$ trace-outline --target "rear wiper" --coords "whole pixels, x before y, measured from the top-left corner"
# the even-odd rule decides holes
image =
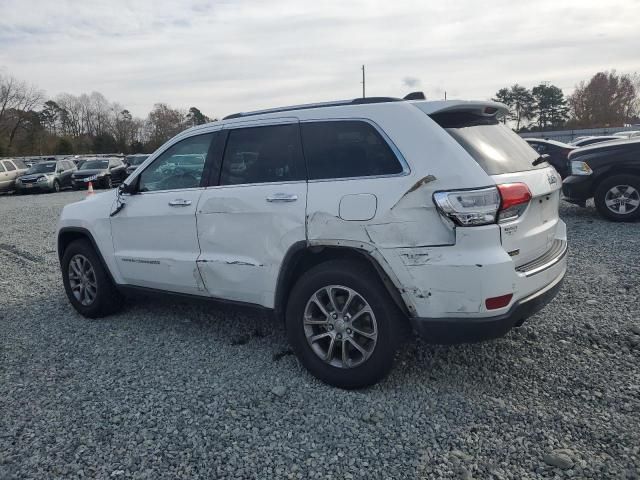
[[[536,159],[532,162],[532,166],[536,166],[547,161],[550,156],[551,155],[546,154],[542,154],[544,155],[541,155]]]

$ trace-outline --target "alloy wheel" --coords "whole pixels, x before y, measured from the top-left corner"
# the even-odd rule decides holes
[[[337,285],[329,285],[318,290],[312,295],[305,307],[303,321],[305,335],[308,343],[315,354],[326,363],[339,368],[353,368],[365,362],[374,352],[378,337],[378,329],[375,315],[371,307],[364,297],[349,287]]]
[[[77,301],[84,306],[89,306],[94,302],[97,295],[97,283],[95,271],[89,260],[83,254],[76,254],[71,259],[69,263],[68,272],[69,283],[73,294]]]
[[[628,185],[617,185],[608,190],[605,195],[605,204],[609,210],[616,214],[623,215],[633,213],[640,205],[640,192],[632,186]]]

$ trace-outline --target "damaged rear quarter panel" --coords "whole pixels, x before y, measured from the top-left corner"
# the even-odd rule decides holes
[[[308,243],[315,245],[330,244],[351,244],[385,260],[381,265],[402,295],[410,310],[417,294],[425,290],[425,280],[409,273],[411,262],[421,262],[420,253],[401,259],[400,252],[410,255],[410,250],[421,248],[456,244],[455,229],[441,217],[433,202],[433,193],[440,190],[474,188],[491,184],[491,179],[447,133],[422,112],[408,103],[393,102],[374,106],[381,116],[372,115],[369,119],[384,131],[411,169],[404,175],[309,182],[307,218]],[[375,216],[368,221],[351,221],[340,219],[339,204],[344,195],[371,194],[376,196],[378,203]],[[345,118],[349,118],[349,108],[341,110]],[[300,112],[302,117],[313,113]]]

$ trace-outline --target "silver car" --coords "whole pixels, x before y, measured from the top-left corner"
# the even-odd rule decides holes
[[[72,175],[77,169],[74,163],[70,160],[60,160],[56,161],[50,161],[39,163],[34,165],[23,175],[16,180],[15,187],[17,193],[25,193],[31,191],[38,191],[59,192],[62,188],[71,186],[71,181]]]

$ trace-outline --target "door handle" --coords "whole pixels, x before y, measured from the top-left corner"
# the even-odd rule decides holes
[[[298,199],[297,195],[293,194],[280,193],[276,193],[266,197],[266,201],[269,202],[293,202],[297,200]]]
[[[188,206],[192,204],[192,200],[176,199],[168,202],[168,205],[174,207],[181,207]]]

